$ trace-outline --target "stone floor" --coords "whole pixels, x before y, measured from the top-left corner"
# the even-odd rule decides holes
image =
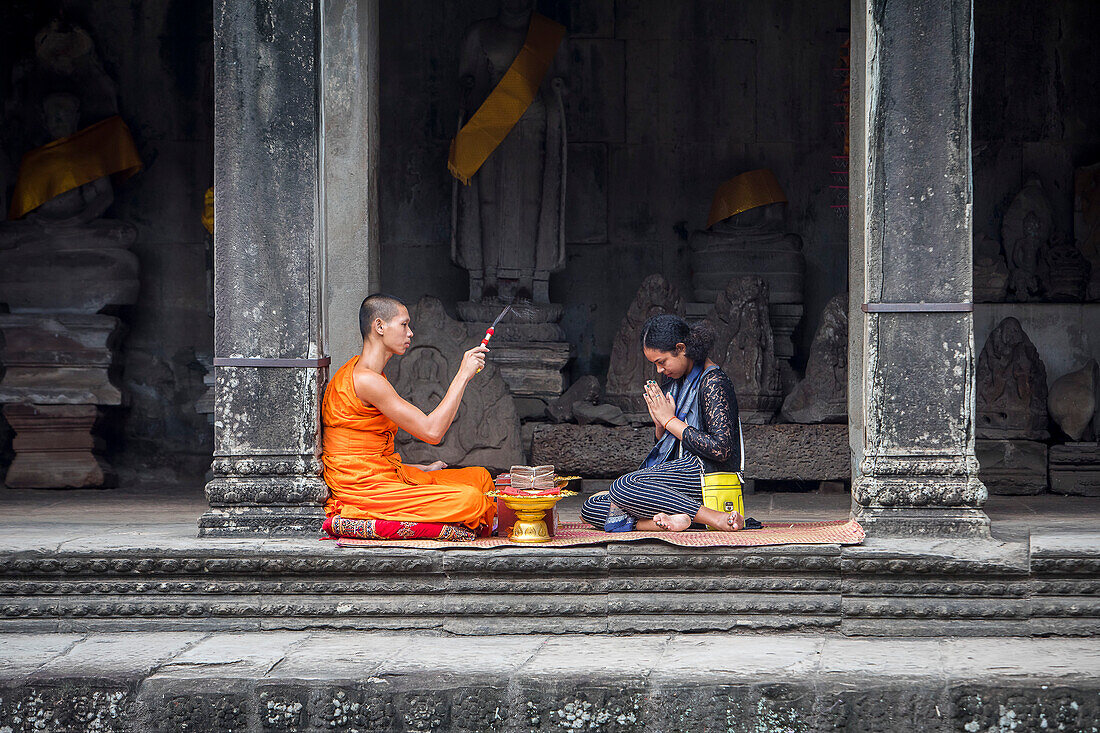
[[[111,631],[13,631],[0,634],[0,731],[321,731],[753,731],[999,731],[1100,731],[1100,635],[1080,638],[956,638],[957,631],[905,638],[889,634],[859,638],[807,628],[800,633],[739,629],[723,633],[529,634],[451,635],[445,627],[399,632],[349,630],[189,631],[189,619],[166,618],[158,632],[140,631],[142,623],[119,617]],[[0,552],[29,554],[167,551],[295,556],[342,553],[334,544],[311,538],[253,540],[196,538],[197,518],[206,506],[201,490],[168,486],[68,492],[0,491]],[[1022,544],[1030,552],[1100,556],[1100,499],[1041,496],[992,498],[987,508],[1001,541],[983,549],[990,563],[1002,562]],[[748,497],[749,514],[759,519],[803,521],[847,517],[847,494],[758,493]],[[1087,576],[1075,582],[1076,603],[1093,605],[1098,584]],[[886,545],[892,557],[929,552],[927,544],[911,548],[896,540]],[[871,558],[884,551],[871,539],[856,552]],[[954,550],[979,563],[984,556],[970,545]],[[579,497],[564,505],[563,516],[576,518]],[[500,628],[523,628],[522,616]],[[332,604],[350,602],[330,594]]]
[[[284,549],[306,546],[315,551],[318,544],[315,538],[251,540],[197,538],[197,519],[208,506],[200,488],[172,486],[107,489],[103,490],[43,491],[0,489],[0,551],[48,550],[89,551],[160,547],[166,549],[261,546]],[[994,524],[995,533],[1031,536],[1032,542],[1100,549],[1100,498],[1047,495],[1032,496],[992,496],[986,508]],[[848,493],[805,493],[777,492],[752,494],[746,497],[747,514],[763,521],[813,521],[847,518],[851,504]],[[577,521],[582,495],[561,502],[561,518]]]
[[[1100,640],[1008,639],[858,639],[796,634],[748,636],[715,635],[561,636],[530,635],[463,638],[415,633],[319,632],[0,635],[0,725],[2,730],[198,731],[568,731],[939,731],[1096,731],[1100,723]]]

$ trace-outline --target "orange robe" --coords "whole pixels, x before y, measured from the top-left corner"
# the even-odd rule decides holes
[[[456,523],[475,529],[482,525],[491,527],[496,510],[494,501],[486,495],[494,486],[487,469],[475,467],[426,472],[402,463],[400,455],[394,451],[394,439],[399,427],[378,409],[363,402],[354,391],[353,370],[358,360],[357,355],[338,370],[327,386],[322,406],[324,478],[332,494],[326,504],[326,515],[355,519]]]

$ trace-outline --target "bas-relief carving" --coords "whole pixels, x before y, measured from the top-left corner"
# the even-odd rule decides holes
[[[685,313],[683,301],[676,287],[670,284],[659,274],[653,274],[644,280],[621,323],[613,343],[604,397],[608,403],[616,405],[628,413],[639,413],[647,411],[642,394],[644,382],[655,377],[654,368],[644,357],[640,340],[642,327],[648,318],[663,313],[669,313],[683,317]]]
[[[740,417],[743,422],[758,424],[770,423],[782,401],[779,367],[774,348],[774,339],[769,319],[769,285],[760,277],[739,277],[732,279],[718,296],[714,306],[706,317],[717,333],[710,358],[723,369],[734,384]]]
[[[829,300],[823,313],[822,320],[812,343],[805,376],[783,402],[782,416],[790,422],[803,423],[846,422],[847,416],[848,344],[848,293],[841,293]]]
[[[455,420],[441,443],[433,447],[402,432],[397,436],[398,448],[404,460],[411,463],[428,463],[440,459],[451,465],[479,465],[494,469],[504,469],[522,462],[519,423],[514,402],[495,364],[490,360],[467,388]],[[439,404],[470,343],[465,326],[449,317],[438,299],[424,296],[411,310],[411,320],[415,335],[412,345],[405,355],[392,359],[385,371],[396,391],[425,412],[429,412]]]
[[[564,213],[566,174],[566,133],[563,101],[567,40],[563,42],[535,98],[517,124],[466,185],[453,182],[452,259],[470,273],[470,301],[501,299],[507,303],[515,298],[549,303],[548,284],[549,274],[562,270],[565,264]],[[474,22],[464,34],[459,63],[460,127],[479,107],[506,72],[523,45],[535,2],[528,0],[502,2],[497,16]]]
[[[1011,203],[1002,223],[1002,238],[1010,269],[1008,289],[1014,301],[1034,301],[1073,302],[1085,299],[1091,276],[1091,265],[1075,244],[1054,230],[1051,204],[1039,180],[1032,177]]]
[[[1017,319],[1010,317],[1004,319],[990,334],[978,360],[976,381],[977,437],[990,439],[1011,438],[1042,440],[1049,436],[1047,429],[1047,396],[1046,369],[1035,348]]]

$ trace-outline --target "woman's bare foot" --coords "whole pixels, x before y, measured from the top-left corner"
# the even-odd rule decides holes
[[[705,507],[701,507],[695,518],[696,522],[703,523],[716,530],[723,531],[738,531],[744,528],[744,519],[741,514],[735,511],[727,512],[721,512]]]
[[[659,513],[653,516],[653,521],[661,531],[682,532],[690,527],[692,520],[690,516],[686,514],[681,514],[669,515],[665,513]]]

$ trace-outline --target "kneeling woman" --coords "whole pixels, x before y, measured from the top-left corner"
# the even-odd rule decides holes
[[[722,513],[702,505],[702,477],[704,473],[741,470],[742,447],[735,390],[730,378],[707,356],[715,336],[705,322],[692,329],[683,319],[667,313],[651,317],[643,326],[641,344],[645,357],[667,381],[667,393],[652,380],[645,385],[644,398],[655,427],[656,444],[641,469],[616,479],[609,490],[586,499],[581,514],[584,521],[610,532],[637,530],[658,531],[684,531],[694,522],[728,532],[744,528],[744,518],[737,512]]]

